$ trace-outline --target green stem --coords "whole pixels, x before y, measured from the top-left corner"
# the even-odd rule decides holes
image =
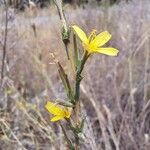
[[[84,54],[84,55],[78,67],[77,68],[76,77],[75,92],[75,98],[74,96],[75,103],[74,110],[75,114],[75,118],[76,128],[78,128],[79,122],[80,105],[79,97],[80,95],[80,83],[82,79],[82,78],[81,74],[84,68],[85,63],[89,56],[88,52],[86,50]],[[75,150],[79,150],[79,143],[80,145],[79,140],[80,140],[78,135],[79,134],[74,132],[75,142]]]
[[[86,50],[85,53],[81,62],[77,69],[76,78],[75,92],[75,101],[78,101],[79,100],[80,92],[80,83],[82,79],[81,73],[82,73],[85,63],[89,56],[88,52]]]

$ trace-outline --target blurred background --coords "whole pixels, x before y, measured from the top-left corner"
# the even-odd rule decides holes
[[[83,141],[81,149],[86,150],[149,150],[150,146],[150,0],[64,0],[64,8],[67,21],[69,25],[76,24],[84,29],[88,34],[92,29],[96,29],[98,33],[107,29],[112,35],[112,39],[108,44],[120,50],[118,57],[110,57],[102,55],[93,55],[88,60],[83,73],[84,78],[81,83],[82,114],[86,117]],[[64,46],[61,40],[61,22],[56,8],[52,0],[0,0],[0,71],[1,75],[0,90],[0,150],[65,150],[65,141],[61,130],[57,123],[50,122],[50,117],[44,106],[47,101],[53,99],[66,99],[66,97],[62,83],[59,77],[57,65],[55,63],[56,59],[64,66],[65,70],[69,75],[71,81],[73,81],[73,73],[67,59]],[[72,34],[69,49],[73,51],[72,38]]]

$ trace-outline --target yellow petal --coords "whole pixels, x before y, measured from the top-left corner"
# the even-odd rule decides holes
[[[48,101],[46,105],[45,106],[45,107],[51,114],[59,116],[63,116],[64,114],[64,110],[60,107],[56,105],[56,104],[49,101]]]
[[[95,39],[90,43],[93,44],[98,47],[102,46],[107,43],[110,39],[111,38],[111,34],[107,31],[103,31],[105,32],[102,32],[95,37]]]
[[[119,51],[118,50],[114,48],[109,47],[107,48],[100,48],[94,51],[100,53],[111,56],[117,56],[117,55]]]
[[[80,39],[83,43],[88,43],[88,39],[86,35],[82,29],[75,25],[73,26],[72,27]]]
[[[56,116],[52,118],[51,121],[53,122],[61,120],[65,117],[63,116]]]

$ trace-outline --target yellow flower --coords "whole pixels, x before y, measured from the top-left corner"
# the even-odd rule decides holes
[[[110,47],[101,47],[104,45],[110,40],[111,36],[111,34],[107,31],[105,31],[96,35],[96,30],[93,30],[90,34],[88,38],[87,36],[83,30],[81,29],[76,25],[72,26],[72,27],[82,42],[83,46],[86,51],[88,51],[89,54],[97,52],[98,53],[100,53],[111,56],[117,56],[117,55],[119,51],[117,49]]]
[[[71,112],[67,109],[69,108],[65,107],[63,108],[57,105],[56,104],[49,101],[48,101],[46,105],[45,106],[45,107],[48,111],[49,112],[55,116],[51,119],[52,122],[64,119],[65,118],[70,118],[71,114]]]

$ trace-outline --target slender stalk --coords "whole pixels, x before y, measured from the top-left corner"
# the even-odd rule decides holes
[[[2,63],[1,78],[1,86],[3,81],[4,76],[4,72],[6,57],[7,43],[8,28],[8,8],[6,0],[4,0],[5,12],[5,28],[4,37],[3,50]]]
[[[74,109],[75,115],[75,122],[77,129],[79,125],[79,121],[80,107],[80,103],[79,99],[80,93],[80,85],[82,78],[81,74],[83,70],[85,63],[89,56],[87,51],[85,51],[83,58],[81,61],[81,62],[77,69],[76,76],[75,92],[75,99],[74,97],[75,101],[75,105]],[[75,139],[75,150],[79,150],[79,138],[76,133],[75,135],[74,133]]]
[[[80,83],[82,79],[81,73],[82,73],[84,66],[85,63],[89,56],[87,51],[85,51],[85,53],[81,62],[81,63],[77,69],[76,75],[76,79],[75,92],[75,101],[78,101],[79,100],[80,90]]]
[[[66,19],[63,8],[63,4],[62,0],[53,0],[57,8],[58,13],[61,21],[62,23],[62,40],[65,46],[65,48],[68,60],[70,59],[69,56],[68,49],[68,45],[70,41],[69,39],[70,37],[69,32],[69,28],[68,28]]]
[[[76,126],[77,128],[79,124],[79,120],[80,106],[80,101],[78,100],[75,105],[75,110],[74,108],[75,116],[75,120]],[[74,133],[75,141],[75,150],[79,150],[79,146],[80,142],[79,144],[79,139],[78,135]]]
[[[148,38],[148,42],[149,44],[147,44],[145,48],[145,64],[144,71],[145,69],[144,74],[144,98],[143,98],[146,105],[148,100],[147,98],[148,88],[147,82],[148,80],[148,69],[150,57],[150,51],[149,53],[150,47],[150,45],[149,47],[150,42],[150,38]]]

